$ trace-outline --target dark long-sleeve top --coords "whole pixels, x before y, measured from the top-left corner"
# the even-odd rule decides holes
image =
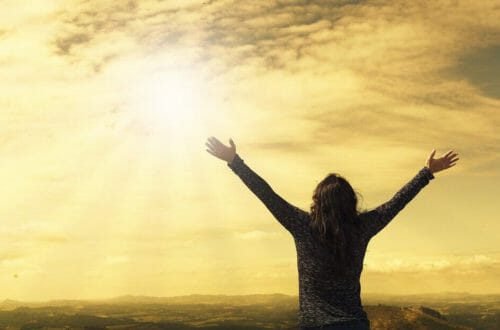
[[[362,307],[360,293],[360,277],[363,266],[363,261],[368,243],[372,237],[383,229],[417,194],[435,175],[425,166],[389,200],[374,209],[360,214],[362,230],[362,238],[356,244],[355,251],[356,261],[354,270],[348,278],[338,279],[332,272],[335,266],[331,261],[327,248],[321,245],[309,225],[310,217],[309,213],[289,203],[277,194],[267,182],[246,165],[237,153],[233,160],[227,164],[239,177],[250,190],[263,202],[265,206],[272,214],[293,236],[296,248],[299,285],[299,326],[304,327],[310,327],[352,320],[367,320],[367,315]]]

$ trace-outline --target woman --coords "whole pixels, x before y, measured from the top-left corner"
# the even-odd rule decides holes
[[[433,174],[453,166],[459,158],[455,158],[458,154],[451,150],[438,159],[434,159],[435,149],[430,154],[424,167],[388,201],[372,210],[360,212],[357,209],[357,199],[355,191],[343,177],[335,173],[328,174],[315,188],[310,212],[306,212],[290,204],[273,191],[270,185],[245,164],[236,152],[236,146],[231,138],[229,148],[214,137],[210,137],[207,142],[208,152],[218,158],[226,161],[228,166],[237,174],[244,183],[264,204],[273,215],[293,236],[296,248],[299,279],[299,324],[301,329],[370,329],[370,323],[362,306],[360,296],[360,277],[367,245],[372,237],[382,230],[410,200],[414,198],[418,192],[434,178]]]

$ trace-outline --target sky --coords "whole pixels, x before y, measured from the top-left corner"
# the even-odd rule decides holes
[[[341,173],[362,196],[359,207],[369,210],[388,200],[423,167],[433,147],[437,158],[452,149],[460,154],[457,165],[440,173],[369,243],[361,280],[362,293],[500,292],[500,220],[496,208],[500,191],[500,26],[498,1],[417,1],[223,0],[141,1],[51,0],[42,1],[2,0],[0,9],[0,299],[36,300],[105,298],[126,295],[172,296],[190,294],[233,294],[278,293],[299,295],[294,240],[225,163],[206,152],[205,140],[213,135],[228,146],[231,137],[241,158],[287,201],[309,212],[314,188],[329,172]]]

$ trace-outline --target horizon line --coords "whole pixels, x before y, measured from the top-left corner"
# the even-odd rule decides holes
[[[22,300],[7,298],[0,300],[0,304],[4,303],[8,301],[31,303],[39,303],[61,301],[103,301],[112,300],[129,297],[132,298],[173,298],[197,296],[223,296],[228,297],[249,296],[253,296],[257,295],[264,296],[280,295],[298,298],[298,294],[294,295],[278,292],[273,293],[260,293],[238,294],[218,294],[214,293],[210,294],[200,293],[195,293],[171,296],[160,296],[140,295],[126,294],[117,296],[102,298],[59,298],[44,300]],[[472,295],[479,296],[500,295],[500,292],[490,293],[477,293],[465,291],[441,291],[437,292],[409,293],[390,293],[370,292],[362,293],[361,297],[368,295],[394,296],[398,297],[405,296],[421,296],[436,295],[451,294]]]

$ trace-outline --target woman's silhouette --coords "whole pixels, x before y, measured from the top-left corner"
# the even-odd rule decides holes
[[[388,201],[369,211],[358,211],[356,193],[347,181],[337,173],[329,173],[315,188],[309,213],[290,204],[273,191],[269,184],[245,164],[236,152],[236,146],[231,138],[229,148],[213,136],[207,139],[207,152],[218,158],[227,161],[227,165],[237,174],[244,183],[265,205],[273,215],[293,236],[296,248],[299,279],[299,324],[301,329],[370,329],[370,323],[361,303],[360,292],[360,277],[367,245],[372,237],[382,230],[429,181],[434,178],[434,173],[454,166],[459,158],[455,158],[458,154],[451,150],[438,159],[434,159],[435,149],[430,154],[424,167]]]

